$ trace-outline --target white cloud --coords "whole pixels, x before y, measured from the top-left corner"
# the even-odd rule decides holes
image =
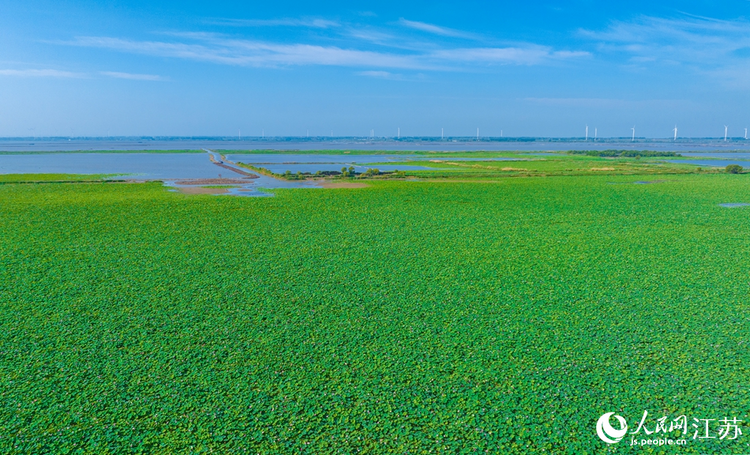
[[[642,16],[630,22],[618,21],[611,23],[609,27],[602,31],[580,30],[579,35],[600,42],[600,51],[631,54],[631,61],[638,63],[667,61],[693,64],[698,66],[720,64],[725,64],[736,58],[732,53],[750,47],[750,22],[744,19],[732,20],[723,20],[685,15],[678,18],[662,18]]]
[[[570,59],[591,56],[588,52],[554,51],[552,48],[544,46],[530,46],[526,47],[488,48],[466,48],[434,51],[432,54],[435,58],[457,61],[471,62],[483,64],[506,64],[529,65],[541,64],[546,61],[558,59]]]
[[[393,75],[392,73],[385,71],[363,71],[356,73],[359,75],[371,77],[381,78],[385,78],[387,79],[392,77]]]
[[[412,21],[402,18],[397,22],[402,26],[418,30],[437,35],[449,37],[477,39],[475,35],[457,30],[422,22]]]
[[[239,66],[270,67],[304,65],[341,66],[375,68],[390,68],[432,70],[466,69],[467,64],[489,65],[498,64],[512,64],[529,65],[542,64],[555,60],[575,59],[590,55],[585,52],[557,51],[549,47],[533,45],[522,47],[494,48],[466,48],[404,53],[394,53],[307,44],[282,44],[251,40],[227,38],[219,35],[196,33],[173,35],[187,39],[192,42],[139,41],[107,37],[81,37],[61,44],[108,49],[125,52],[164,57],[169,57]]]
[[[691,102],[686,100],[672,99],[655,99],[637,100],[619,99],[597,98],[535,98],[524,98],[523,101],[533,104],[547,106],[565,107],[572,108],[603,109],[644,108],[663,107],[667,106],[675,109],[684,108],[692,106]]]
[[[62,44],[109,49],[126,52],[166,57],[172,57],[239,66],[258,66],[313,65],[404,68],[425,68],[429,66],[412,56],[369,51],[346,49],[333,46],[325,46],[306,44],[280,44],[238,39],[229,39],[213,36],[207,36],[198,43],[147,41],[138,41],[105,37],[82,37]]]
[[[579,35],[598,42],[598,49],[604,55],[609,54],[618,56],[625,55],[623,68],[633,71],[643,71],[656,65],[683,66],[685,69],[734,89],[746,90],[750,88],[750,21],[745,19],[725,20],[686,15],[675,18],[663,18],[642,16],[630,21],[618,21],[611,23],[609,27],[602,31],[580,30]]]
[[[224,18],[220,19],[213,19],[206,22],[217,25],[240,27],[272,27],[276,26],[299,27],[318,28],[323,29],[339,27],[341,25],[340,22],[317,18],[307,18],[295,19],[291,18],[281,19],[271,19],[267,20],[259,19],[233,19]]]
[[[160,76],[156,75],[144,74],[137,74],[121,72],[103,71],[99,74],[110,77],[115,78],[132,80],[149,81],[164,81],[165,79]]]
[[[386,71],[372,70],[374,71],[362,71],[355,73],[358,75],[372,78],[389,80],[396,81],[410,81],[423,80],[422,74],[418,74],[410,77],[406,77],[402,74],[394,73]]]
[[[23,70],[9,69],[0,69],[0,75],[5,76],[28,77],[40,77],[63,78],[80,78],[85,77],[85,74],[51,69],[27,69]]]

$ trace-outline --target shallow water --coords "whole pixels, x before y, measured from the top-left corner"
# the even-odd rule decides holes
[[[264,192],[257,189],[249,186],[244,186],[240,188],[229,188],[227,193],[225,195],[237,196],[248,197],[272,197],[273,195],[272,193]]]
[[[194,154],[170,154],[124,153],[113,154],[103,153],[56,153],[52,154],[38,154],[0,155],[0,174],[30,173],[98,174],[115,174],[126,175],[131,178],[143,179],[216,178],[220,175],[226,176],[234,173],[211,163],[206,153]]]
[[[207,153],[185,154],[123,153],[114,154],[104,153],[53,153],[36,155],[32,154],[0,155],[0,174],[47,173],[78,174],[114,174],[121,178],[140,180],[161,180],[168,182],[185,179],[236,178],[242,178],[243,176],[211,163]],[[248,180],[247,188],[288,188],[317,187],[316,183],[310,182],[277,180],[260,174],[256,179]],[[240,169],[251,174],[258,175],[248,169]]]
[[[719,204],[719,206],[729,208],[741,207],[750,206],[750,203],[721,203],[723,204]]]

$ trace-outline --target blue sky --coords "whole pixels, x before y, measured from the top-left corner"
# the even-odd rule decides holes
[[[629,136],[634,125],[638,136],[668,137],[676,124],[681,137],[721,136],[727,124],[731,136],[742,136],[750,120],[750,1],[593,2],[584,0],[561,2],[393,2],[298,2],[162,1],[4,0],[0,18],[0,136],[89,135],[237,135],[317,135],[396,136],[424,135],[473,136],[479,127],[482,136],[582,136],[586,125],[602,137]]]

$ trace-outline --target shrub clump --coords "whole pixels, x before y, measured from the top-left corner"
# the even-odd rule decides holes
[[[727,165],[725,169],[727,173],[734,174],[738,174],[742,172],[743,171],[743,167],[739,165],[735,164],[729,164],[731,165]]]

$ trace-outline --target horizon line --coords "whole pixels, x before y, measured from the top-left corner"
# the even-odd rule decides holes
[[[583,136],[482,136],[478,138],[474,136],[399,136],[358,136],[354,135],[340,136],[329,136],[325,135],[311,136],[300,135],[250,136],[239,137],[230,135],[195,135],[191,136],[179,135],[121,135],[119,136],[0,136],[0,141],[21,141],[38,140],[42,141],[65,140],[161,140],[216,140],[240,142],[245,141],[272,141],[282,139],[291,139],[310,142],[322,142],[345,139],[350,140],[356,140],[408,142],[410,140],[428,140],[440,142],[449,142],[455,140],[465,142],[535,140],[582,142],[622,141],[634,142],[632,136],[615,136],[592,138],[587,139]],[[675,139],[669,136],[657,137],[635,136],[635,142],[653,140],[671,142],[703,140],[730,141],[742,141],[749,140],[742,136],[727,137],[721,136],[688,136]]]

